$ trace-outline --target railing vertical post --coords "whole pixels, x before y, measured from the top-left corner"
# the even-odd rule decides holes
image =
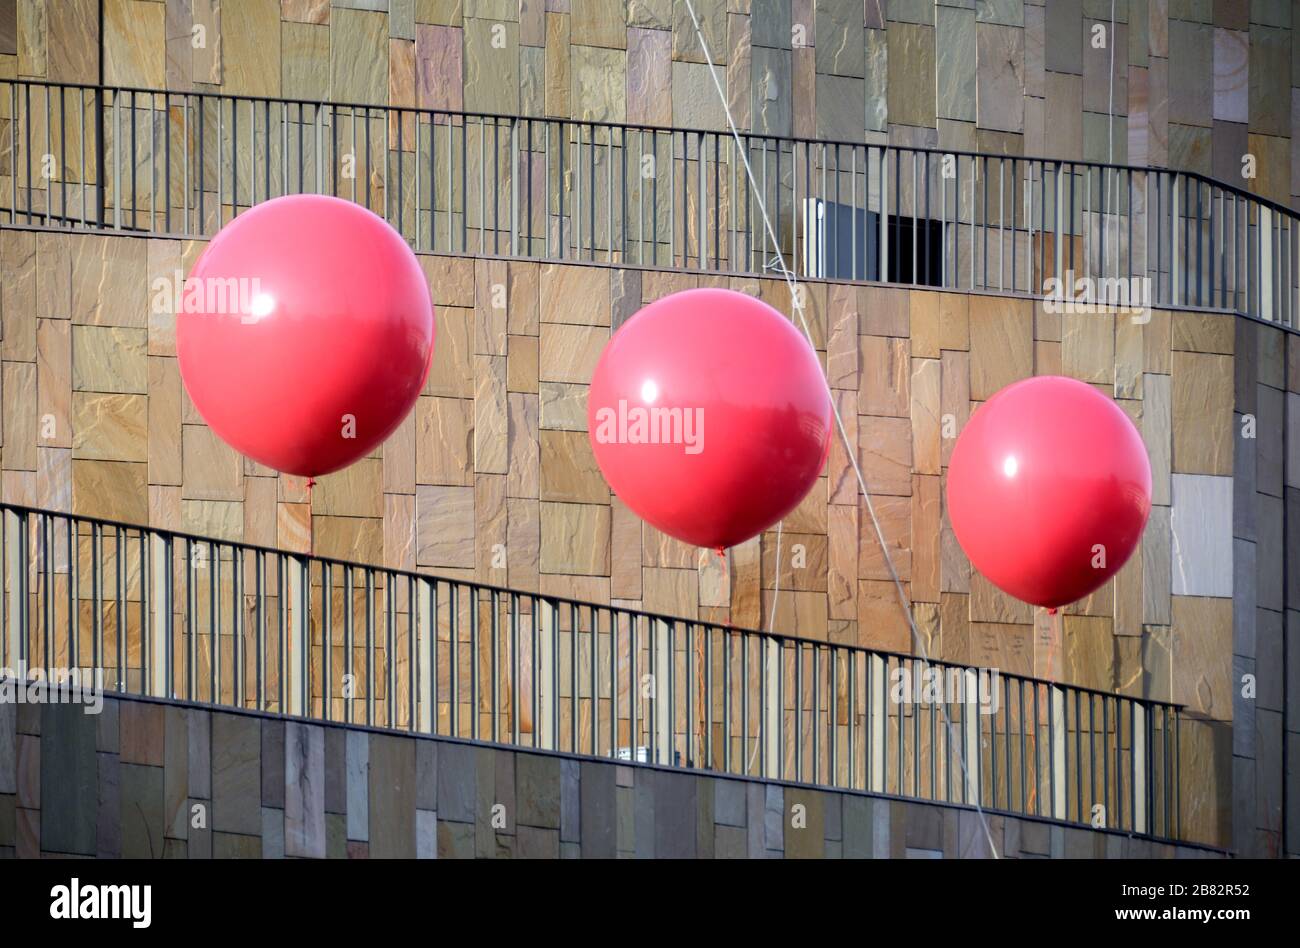
[[[1048,685],[1047,693],[1049,703],[1050,737],[1050,785],[1052,796],[1051,817],[1063,820],[1067,818],[1067,794],[1068,788],[1066,758],[1067,754],[1066,701],[1064,690],[1060,686]]]
[[[1150,831],[1148,802],[1150,783],[1148,763],[1149,733],[1150,722],[1147,708],[1136,701],[1132,706],[1132,716],[1131,747],[1133,831],[1139,833],[1146,833]]]
[[[434,716],[433,699],[433,676],[435,669],[433,658],[433,643],[437,633],[433,607],[433,580],[415,580],[423,594],[417,594],[417,609],[412,634],[418,634],[418,729],[423,733],[432,733]]]
[[[543,672],[537,676],[534,686],[538,693],[538,715],[532,724],[540,733],[542,749],[557,749],[558,735],[554,727],[555,715],[554,710],[558,701],[554,684],[554,676],[550,673],[559,657],[553,650],[556,611],[550,602],[543,600],[534,600],[534,606],[538,614],[539,634],[537,640],[537,668]]]
[[[10,592],[7,602],[5,620],[7,635],[6,657],[8,665],[17,671],[28,662],[27,644],[28,638],[26,604],[28,600],[28,580],[26,547],[27,518],[25,514],[5,510],[3,520],[6,580],[6,587]]]
[[[979,684],[976,669],[967,668],[963,670],[962,698],[966,713],[962,715],[964,730],[964,744],[967,750],[964,765],[964,778],[965,792],[963,799],[967,802],[982,804],[982,777],[980,764],[983,757],[981,749],[981,706],[978,699],[978,690]]]
[[[282,707],[290,714],[305,716],[310,696],[308,692],[309,684],[310,657],[307,638],[309,585],[308,580],[309,560],[297,557],[285,557],[288,586],[288,601],[293,605],[290,611],[288,653],[289,659],[283,672],[287,680],[288,691],[287,702],[282,701]],[[279,594],[283,596],[287,593],[282,589]]]
[[[780,741],[781,708],[779,684],[782,666],[780,640],[770,638],[763,641],[763,718],[761,726],[764,744],[763,777],[779,778],[782,756]]]
[[[886,659],[881,655],[869,653],[867,657],[867,679],[868,700],[866,710],[867,759],[869,776],[867,790],[873,792],[884,792],[886,788],[886,774],[885,741],[888,711],[886,703],[887,688]]]
[[[166,534],[147,531],[142,533],[142,542],[147,544],[152,576],[153,601],[147,604],[151,621],[146,633],[148,655],[152,658],[149,681],[142,681],[142,691],[156,697],[173,697],[172,652],[171,648],[173,571],[172,566],[172,539]]]

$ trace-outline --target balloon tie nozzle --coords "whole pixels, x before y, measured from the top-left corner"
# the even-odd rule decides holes
[[[1055,616],[1058,611],[1057,607],[1047,607],[1047,614],[1050,616]]]
[[[725,547],[719,546],[715,548],[716,555],[721,559],[726,560],[726,552]]]

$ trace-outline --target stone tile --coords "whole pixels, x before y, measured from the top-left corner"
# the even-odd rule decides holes
[[[1174,595],[1218,596],[1232,597],[1232,483],[1230,478],[1175,474],[1173,478],[1172,537],[1172,587]]]
[[[73,391],[127,394],[148,394],[147,330],[87,325],[74,325],[72,330],[73,376]]]
[[[105,82],[113,85],[139,88],[160,89],[165,86],[165,6],[160,3],[143,3],[130,0],[110,0],[104,6],[104,22],[103,65]],[[44,74],[43,67],[38,74]]]
[[[935,35],[933,27],[913,24],[893,23],[888,30],[888,61],[890,65],[888,80],[888,115],[890,123],[933,128],[936,119],[935,108],[936,97],[935,78]]]
[[[969,305],[970,347],[970,398],[980,401],[985,400],[1007,385],[1033,374],[1033,329],[1032,310],[1027,303],[993,297],[972,296]]]
[[[261,722],[257,719],[228,714],[214,714],[212,720],[212,787],[213,801],[211,823],[214,834],[229,833],[256,835],[261,831]]]
[[[1188,705],[1190,709],[1216,719],[1226,720],[1231,718],[1234,689],[1231,673],[1232,625],[1232,605],[1229,599],[1194,598],[1174,595],[1172,607],[1172,657],[1174,701]]]
[[[119,766],[118,781],[120,805],[119,817],[121,829],[121,857],[131,859],[146,859],[161,858],[163,854],[164,816],[164,774],[162,768],[123,763]]]
[[[371,735],[369,766],[370,852],[371,858],[414,858],[416,854],[416,765],[415,742],[408,737]]]
[[[568,382],[589,384],[596,363],[608,338],[609,332],[605,327],[555,324],[543,324],[540,331],[539,362],[539,381]]]
[[[1012,132],[1024,131],[1025,48],[1024,29],[1016,27],[981,22],[976,25],[978,76],[976,85],[977,117],[979,127]],[[969,118],[962,114],[953,118]]]
[[[610,567],[610,509],[608,505],[545,503],[541,503],[541,572],[601,576],[608,576]]]
[[[542,430],[540,434],[541,456],[541,500],[546,501],[560,501],[574,503],[604,504],[609,501],[610,491],[596,462],[585,431]]]
[[[325,858],[327,843],[325,820],[325,731],[321,728],[294,722],[287,722],[285,732],[285,778],[284,845],[285,855],[312,858]]]
[[[474,489],[470,487],[441,487],[420,485],[417,489],[417,562],[421,565],[460,568],[472,568],[474,564]]]
[[[369,798],[370,736],[367,732],[348,730],[346,738],[346,761],[345,765],[346,781],[346,837],[348,841],[369,841],[370,809]]]
[[[92,856],[96,853],[96,814],[98,791],[95,719],[78,704],[48,704],[43,706],[41,728],[43,738],[39,764],[40,774],[41,849],[46,852]]]
[[[1233,360],[1228,356],[1175,351],[1172,355],[1173,369],[1172,399],[1173,443],[1173,470],[1182,473],[1231,475],[1233,452]]]
[[[387,18],[383,13],[337,8],[331,11],[331,93],[335,101],[369,104],[383,104],[387,102],[389,69],[389,34]]]

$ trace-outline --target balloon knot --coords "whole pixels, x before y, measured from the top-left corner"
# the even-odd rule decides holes
[[[1050,607],[1046,609],[1049,616],[1055,616],[1057,613],[1057,607]]]
[[[310,490],[316,485],[316,479],[313,477],[308,477],[306,484],[307,489]]]
[[[719,546],[715,548],[716,555],[721,559],[725,560],[726,556],[726,552],[724,547]]]

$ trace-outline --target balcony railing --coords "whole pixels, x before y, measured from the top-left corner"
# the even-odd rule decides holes
[[[366,105],[3,80],[0,85],[1,222],[206,237],[256,202],[287,193],[318,192],[349,198],[386,217],[417,250],[774,275],[785,265],[799,277],[868,280],[1040,296],[1062,292],[1114,304],[1213,307],[1295,326],[1300,252],[1292,210],[1194,173],[1109,164],[741,134],[739,146],[729,133]],[[740,159],[743,153],[754,172],[752,185]],[[766,227],[759,207],[767,207],[773,227]]]
[[[1170,839],[1179,837],[1179,706],[982,669],[479,584],[4,504],[0,548],[4,574],[0,619],[0,666],[22,678],[38,667],[53,675],[101,672],[108,690],[601,757],[963,804]]]

